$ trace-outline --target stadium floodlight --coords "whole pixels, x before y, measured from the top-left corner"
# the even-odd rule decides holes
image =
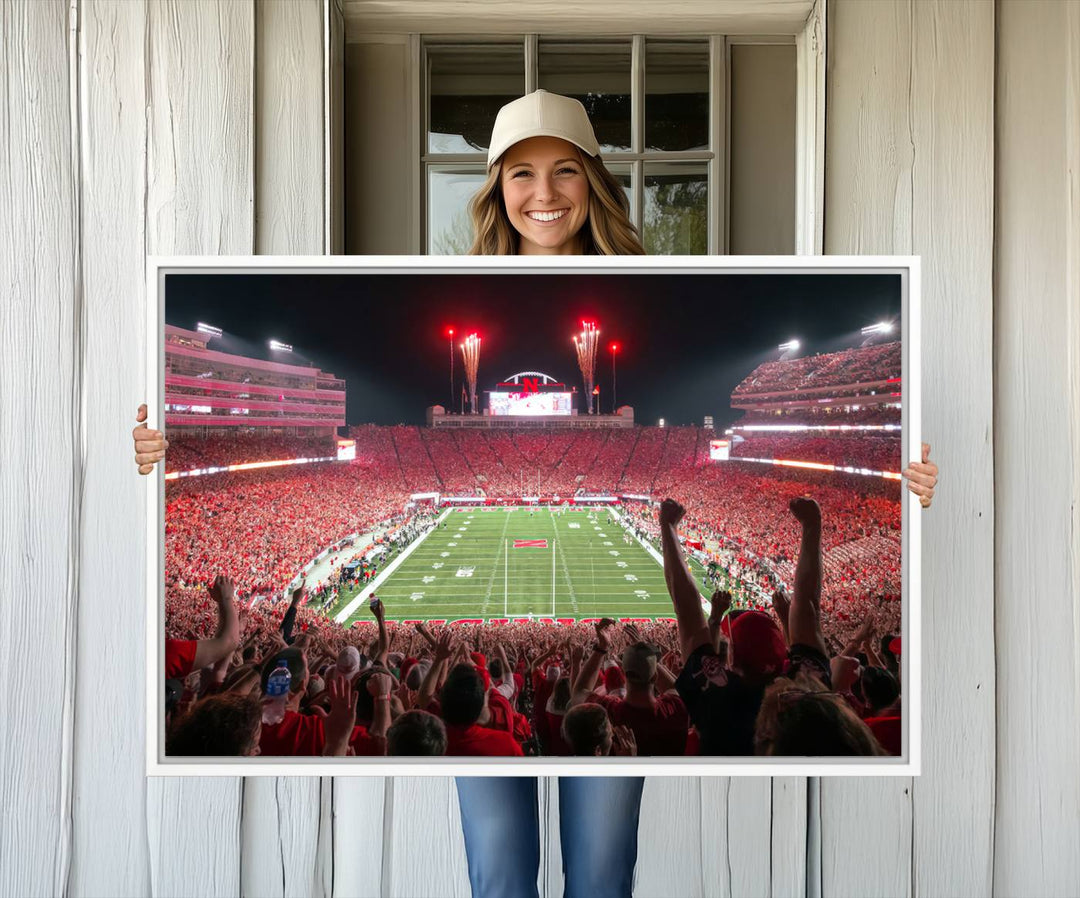
[[[800,342],[796,339],[792,339],[787,342],[779,345],[778,350],[782,352],[793,351],[800,349]]]
[[[293,348],[291,345],[277,341],[272,338],[269,342],[270,349],[274,351],[293,352]]]
[[[221,329],[212,325],[202,322],[197,322],[197,332],[209,335],[209,336],[221,338],[224,335]]]
[[[867,336],[885,333],[891,333],[893,330],[893,324],[890,322],[880,322],[876,324],[864,327],[860,330],[863,336]]]

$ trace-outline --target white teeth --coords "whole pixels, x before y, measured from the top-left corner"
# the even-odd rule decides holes
[[[563,216],[567,210],[558,210],[560,211],[544,212],[536,211],[528,212],[527,215],[534,220],[546,222],[557,220]]]

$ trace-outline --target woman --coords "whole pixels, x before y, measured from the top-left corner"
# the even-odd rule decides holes
[[[469,205],[474,228],[472,255],[641,255],[645,253],[629,215],[629,205],[622,187],[600,160],[598,143],[584,108],[578,101],[540,90],[511,102],[498,111],[487,157],[488,177]],[[630,896],[637,853],[637,829],[644,777],[560,777],[559,781],[559,811],[566,898],[581,896]],[[458,777],[457,785],[473,898],[536,896],[539,864],[539,804],[535,777]]]
[[[470,255],[640,255],[645,253],[628,213],[629,206],[622,188],[600,160],[598,143],[583,106],[577,100],[537,90],[504,106],[498,114],[488,150],[488,178],[469,205],[475,233]],[[559,779],[560,825],[566,896],[630,896],[637,853],[637,827],[644,778],[564,777]],[[457,783],[473,898],[536,896],[539,861],[539,807],[535,777],[460,777]],[[148,473],[167,447],[162,434],[141,426],[133,431],[140,473]],[[914,463],[903,473],[925,508],[932,498],[938,468],[927,460],[929,447],[924,445],[922,463]],[[145,405],[136,420],[145,422]]]
[[[599,147],[583,106],[575,100],[540,90],[505,105],[497,115],[488,152],[488,178],[469,204],[475,233],[471,255],[643,255],[644,250],[628,214],[630,208],[622,187],[599,159]]]

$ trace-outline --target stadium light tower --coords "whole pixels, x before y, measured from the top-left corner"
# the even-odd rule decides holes
[[[612,387],[613,407],[612,405],[613,415],[617,411],[616,388],[616,356],[619,349],[619,344],[613,341],[610,345],[610,349],[612,360],[612,378],[613,380]]]
[[[272,351],[293,352],[293,348],[290,344],[283,343],[272,338],[269,342],[269,346]]]
[[[197,332],[205,334],[214,337],[221,338],[223,334],[222,330],[215,326],[202,322],[197,322]]]
[[[455,331],[453,327],[446,328],[446,334],[449,340],[450,386],[450,402],[448,406],[448,410],[451,414],[454,401],[454,391],[453,386],[454,378],[453,374],[454,362],[454,335]]]

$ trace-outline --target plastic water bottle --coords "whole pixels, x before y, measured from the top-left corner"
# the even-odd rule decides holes
[[[263,706],[262,723],[268,725],[275,725],[283,721],[291,685],[291,674],[285,661],[281,660],[269,676],[266,689],[266,699]]]

